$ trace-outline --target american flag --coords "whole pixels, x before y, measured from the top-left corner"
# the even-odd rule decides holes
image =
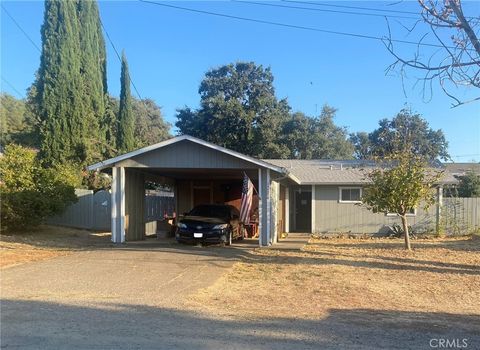
[[[242,190],[241,200],[240,217],[240,222],[245,223],[243,224],[248,224],[250,220],[250,212],[252,207],[252,203],[254,187],[248,176],[244,173],[243,185]]]

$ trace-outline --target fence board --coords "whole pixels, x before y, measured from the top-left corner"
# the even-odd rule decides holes
[[[53,217],[48,219],[47,224],[66,226],[78,228],[91,229],[92,213],[91,209],[93,202],[93,191],[89,190],[80,189],[76,189],[75,194],[77,195],[78,201],[72,205],[68,206],[64,213]]]
[[[93,230],[98,231],[111,231],[111,196],[109,191],[99,191],[94,194],[92,190],[76,189],[75,191],[78,201],[68,207],[63,214],[47,219],[48,224]],[[175,209],[175,199],[172,195],[165,196],[145,195],[145,210],[146,234],[154,234],[156,231],[156,221],[161,220],[166,216],[173,216]]]

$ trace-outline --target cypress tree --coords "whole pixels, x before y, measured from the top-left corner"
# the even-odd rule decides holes
[[[105,121],[107,98],[106,55],[105,43],[101,26],[98,6],[96,1],[80,0],[77,6],[79,23],[81,56],[81,61],[83,84],[83,100],[84,104],[83,117],[85,135],[87,136],[88,154],[88,159],[101,159],[105,151]]]
[[[56,162],[75,161],[83,164],[102,157],[101,148],[105,138],[100,130],[101,121],[105,116],[106,93],[106,64],[105,45],[101,29],[97,3],[93,1],[81,0],[69,1],[45,0],[44,22],[41,29],[42,41],[41,61],[36,80],[29,93],[30,109],[35,112],[40,122],[41,156],[48,165]]]
[[[132,99],[130,91],[130,78],[127,60],[124,52],[122,52],[121,77],[120,82],[121,80],[120,105],[118,119],[117,150],[121,152],[128,152],[134,149],[135,145],[134,134],[134,118],[132,110]]]
[[[37,79],[33,90],[35,97],[35,109],[40,120],[41,154],[46,163],[62,162],[74,158],[78,150],[82,148],[82,132],[81,121],[82,101],[81,90],[82,80],[80,72],[80,51],[77,14],[75,2],[69,1],[47,0],[45,4],[44,22],[41,29],[42,41],[42,52],[40,66]]]

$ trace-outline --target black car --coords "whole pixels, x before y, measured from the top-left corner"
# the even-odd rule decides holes
[[[176,232],[176,240],[179,242],[222,243],[230,245],[234,239],[243,239],[242,231],[239,224],[239,213],[238,209],[231,205],[209,204],[204,204],[195,207],[178,222]]]

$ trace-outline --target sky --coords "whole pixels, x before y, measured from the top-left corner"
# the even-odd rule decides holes
[[[131,78],[142,98],[152,98],[161,107],[165,119],[174,125],[176,109],[186,106],[197,108],[199,103],[198,87],[208,69],[238,61],[252,61],[272,69],[277,98],[287,98],[293,111],[301,111],[311,116],[318,115],[323,104],[328,104],[338,109],[335,121],[337,125],[345,127],[351,132],[375,130],[381,118],[393,118],[405,105],[422,115],[434,129],[442,129],[449,143],[449,151],[454,162],[480,161],[480,102],[467,104],[451,109],[452,100],[445,95],[435,82],[428,97],[423,97],[421,84],[415,84],[421,75],[414,71],[409,71],[403,81],[398,71],[386,73],[387,67],[395,61],[381,41],[234,19],[191,12],[138,1],[99,1],[101,20],[117,51],[125,50],[129,64]],[[386,37],[390,25],[391,37],[400,40],[414,41],[429,29],[419,24],[410,35],[405,28],[414,24],[417,14],[390,13],[390,15],[409,18],[388,18],[388,22],[383,16],[366,16],[357,13],[384,14],[388,12],[359,10],[280,1],[262,3],[278,6],[270,6],[234,1],[178,1],[161,3],[205,11],[290,25],[378,37]],[[32,83],[39,64],[40,54],[36,47],[41,47],[40,30],[43,19],[43,1],[1,1],[2,5],[14,19],[26,34],[22,32],[5,11],[1,9],[1,51],[0,56],[1,90],[16,96],[25,96],[25,91]],[[392,2],[340,1],[322,2],[331,5],[353,6],[402,11],[420,12],[417,2]],[[120,62],[106,37],[108,88],[111,95],[118,96],[120,88]],[[413,57],[418,46],[396,43],[395,50],[404,57]],[[465,16],[480,16],[480,2],[463,2]],[[467,99],[478,96],[478,92],[463,88],[455,91],[456,96]],[[299,9],[291,7],[307,7],[326,10],[357,12],[351,14]],[[422,57],[429,57],[433,49],[426,47],[421,50]],[[433,35],[428,35],[423,42],[436,43]]]

